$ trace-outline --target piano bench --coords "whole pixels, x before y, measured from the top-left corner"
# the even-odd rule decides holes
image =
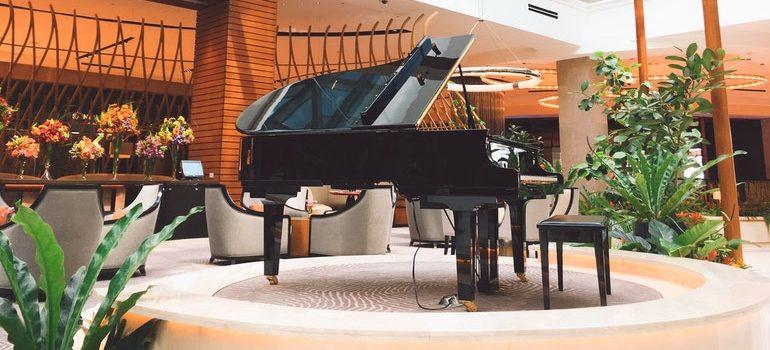
[[[556,242],[558,285],[559,292],[563,290],[563,242],[593,244],[596,260],[596,265],[600,297],[600,305],[607,306],[607,295],[611,293],[609,251],[609,238],[607,232],[607,218],[602,216],[570,215],[556,215],[543,221],[538,224],[540,244],[540,257],[542,274],[544,309],[550,309],[550,292],[548,252],[549,242]]]

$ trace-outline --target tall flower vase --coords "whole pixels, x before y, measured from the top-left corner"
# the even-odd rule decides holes
[[[153,173],[154,171],[155,159],[149,158],[145,158],[144,161],[144,171],[145,181],[152,181]]]
[[[112,146],[112,178],[117,179],[118,172],[120,159],[120,151],[122,143],[122,135],[118,134],[113,135]]]
[[[87,174],[89,167],[89,160],[81,160],[81,179],[83,180],[87,180]]]
[[[52,178],[50,173],[51,159],[53,152],[53,144],[51,143],[45,143],[45,150],[44,169],[43,173],[40,177],[44,180],[51,180]]]
[[[25,170],[27,161],[26,158],[19,158],[18,163],[18,179],[23,179],[24,177]]]
[[[177,144],[172,143],[170,146],[170,153],[172,162],[171,167],[171,176],[173,179],[177,179],[178,167],[180,161],[181,153],[181,146]]]

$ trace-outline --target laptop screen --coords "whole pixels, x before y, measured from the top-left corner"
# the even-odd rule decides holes
[[[204,174],[203,173],[203,169],[201,161],[195,160],[181,160],[181,168],[183,177],[188,178],[203,178]]]

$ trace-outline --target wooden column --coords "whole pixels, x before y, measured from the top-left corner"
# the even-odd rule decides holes
[[[505,119],[504,92],[469,92],[468,95],[470,104],[475,107],[478,115],[486,124],[486,126],[490,133],[495,135],[500,134],[504,131],[505,125]]]
[[[647,52],[645,28],[643,0],[634,0],[635,21],[636,35],[637,53],[639,66],[638,70],[639,82],[643,82],[648,80],[648,67]]]
[[[213,2],[211,6],[198,10],[196,31],[191,114],[191,120],[196,130],[196,140],[189,148],[189,158],[202,160],[206,174],[213,173],[216,179],[226,186],[235,200],[240,200],[241,187],[238,178],[239,148],[241,135],[235,128],[235,121],[240,113],[255,100],[274,89],[274,69],[276,44],[277,0],[230,0]]]
[[[725,234],[728,239],[741,239],[738,197],[734,162],[731,157],[717,165],[719,185],[721,196],[720,204],[722,211],[728,215],[731,220],[725,224]],[[728,110],[727,92],[724,88],[711,90],[711,101],[713,105],[713,110],[712,114],[714,131],[714,142],[717,156],[723,154],[733,154],[730,120]],[[717,0],[702,0],[705,34],[707,47],[716,50],[722,47]],[[742,262],[742,251],[739,247],[735,254],[736,261]],[[722,82],[724,78],[719,78]]]

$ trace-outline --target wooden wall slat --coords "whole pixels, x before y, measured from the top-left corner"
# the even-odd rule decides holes
[[[239,201],[241,191],[238,173],[240,135],[235,128],[235,121],[243,109],[254,101],[274,88],[275,52],[276,48],[277,0],[228,0],[197,11],[196,54],[194,64],[191,112],[191,120],[195,122],[197,139],[189,148],[189,157],[203,161],[205,171],[214,173],[216,179],[227,187],[234,200]]]

